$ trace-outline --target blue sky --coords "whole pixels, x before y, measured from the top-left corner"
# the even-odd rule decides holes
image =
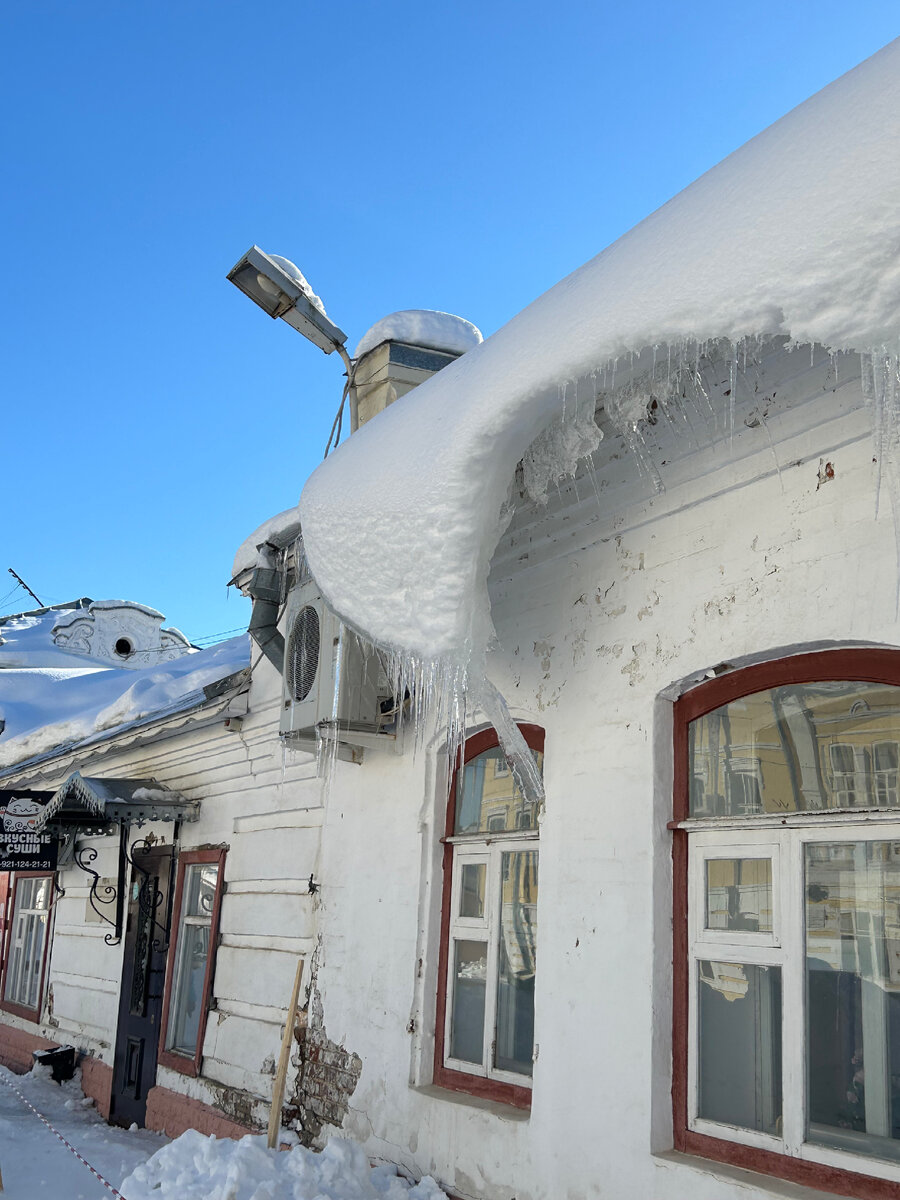
[[[14,566],[43,601],[123,597],[154,605],[195,640],[247,624],[248,605],[226,587],[235,548],[262,520],[296,502],[305,479],[321,457],[341,391],[341,367],[280,322],[271,322],[224,279],[252,242],[297,262],[353,345],[372,323],[397,308],[426,307],[458,312],[490,334],[525,305],[782,114],[900,33],[897,3],[695,4],[534,2],[340,3],[135,0],[26,3],[1,14],[4,185],[0,197],[7,277],[2,291],[0,381],[4,485],[0,613],[32,604],[4,572]]]

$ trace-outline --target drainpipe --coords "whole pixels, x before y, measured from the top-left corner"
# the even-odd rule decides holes
[[[285,644],[283,636],[277,628],[282,596],[282,574],[276,563],[277,548],[267,543],[259,548],[259,557],[246,589],[253,602],[248,631],[260,649],[281,674],[283,670]]]

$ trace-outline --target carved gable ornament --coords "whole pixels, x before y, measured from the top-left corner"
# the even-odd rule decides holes
[[[192,648],[181,632],[174,628],[162,628],[163,614],[149,607],[126,601],[95,601],[88,607],[63,614],[52,628],[53,644],[69,653],[86,656],[99,664],[135,669],[153,666],[180,658]]]

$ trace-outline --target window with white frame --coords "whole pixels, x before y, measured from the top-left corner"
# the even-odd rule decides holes
[[[25,1010],[36,1019],[40,1008],[42,982],[52,890],[52,875],[18,875],[14,880],[11,921],[9,926],[6,964],[3,988],[3,1000],[8,1005]]]
[[[897,791],[897,747],[900,740],[900,653],[866,650],[804,655],[733,673],[687,693],[676,705],[676,896],[676,968],[674,1097],[677,1147],[856,1197],[866,1194],[866,1177],[900,1182],[900,806]],[[734,760],[749,755],[757,762],[758,805],[730,784]]]
[[[536,963],[538,880],[538,813],[519,791],[493,730],[469,738],[451,787],[445,843],[445,883],[435,1069],[435,1083],[520,1105],[529,1104],[534,1051],[534,994]],[[543,750],[543,731],[533,726],[520,727],[540,764]]]
[[[174,919],[175,935],[170,948],[167,988],[160,1060],[165,1065],[189,1074],[198,1074],[211,990],[223,877],[224,851],[217,850],[185,851],[180,855]]]

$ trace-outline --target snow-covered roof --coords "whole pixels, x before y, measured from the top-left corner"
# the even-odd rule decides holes
[[[80,599],[63,604],[32,610],[0,618],[0,670],[18,668],[106,666],[126,667],[131,670],[157,665],[193,652],[193,648],[183,634],[175,628],[162,628],[163,614],[152,608],[132,601]]]
[[[282,548],[294,541],[300,533],[299,509],[295,506],[263,522],[240,546],[235,556],[232,571],[232,580],[236,580],[243,572],[252,569],[257,563],[259,548],[267,544]]]
[[[11,669],[0,672],[0,717],[6,723],[0,738],[0,769],[109,733],[137,721],[173,713],[202,701],[205,697],[204,689],[250,666],[250,645],[248,635],[242,635],[160,666],[136,671],[117,668],[54,668]]]
[[[395,341],[436,350],[440,350],[461,355],[481,343],[483,339],[481,332],[475,325],[461,317],[435,310],[423,310],[416,309],[398,311],[379,320],[365,333],[355,349],[353,357],[357,359],[386,341]]]
[[[560,472],[571,467],[571,443],[546,431],[594,402],[597,377],[646,347],[659,347],[663,359],[699,342],[770,335],[867,353],[898,346],[900,319],[900,41],[896,41],[771,126],[515,317],[505,327],[365,425],[314,471],[299,501],[306,553],[318,585],[339,616],[381,645],[428,659],[478,665],[492,632],[486,582],[491,556],[505,524],[504,507],[517,463],[540,434],[546,440],[544,457]],[[596,444],[590,420],[582,423],[579,454]]]

